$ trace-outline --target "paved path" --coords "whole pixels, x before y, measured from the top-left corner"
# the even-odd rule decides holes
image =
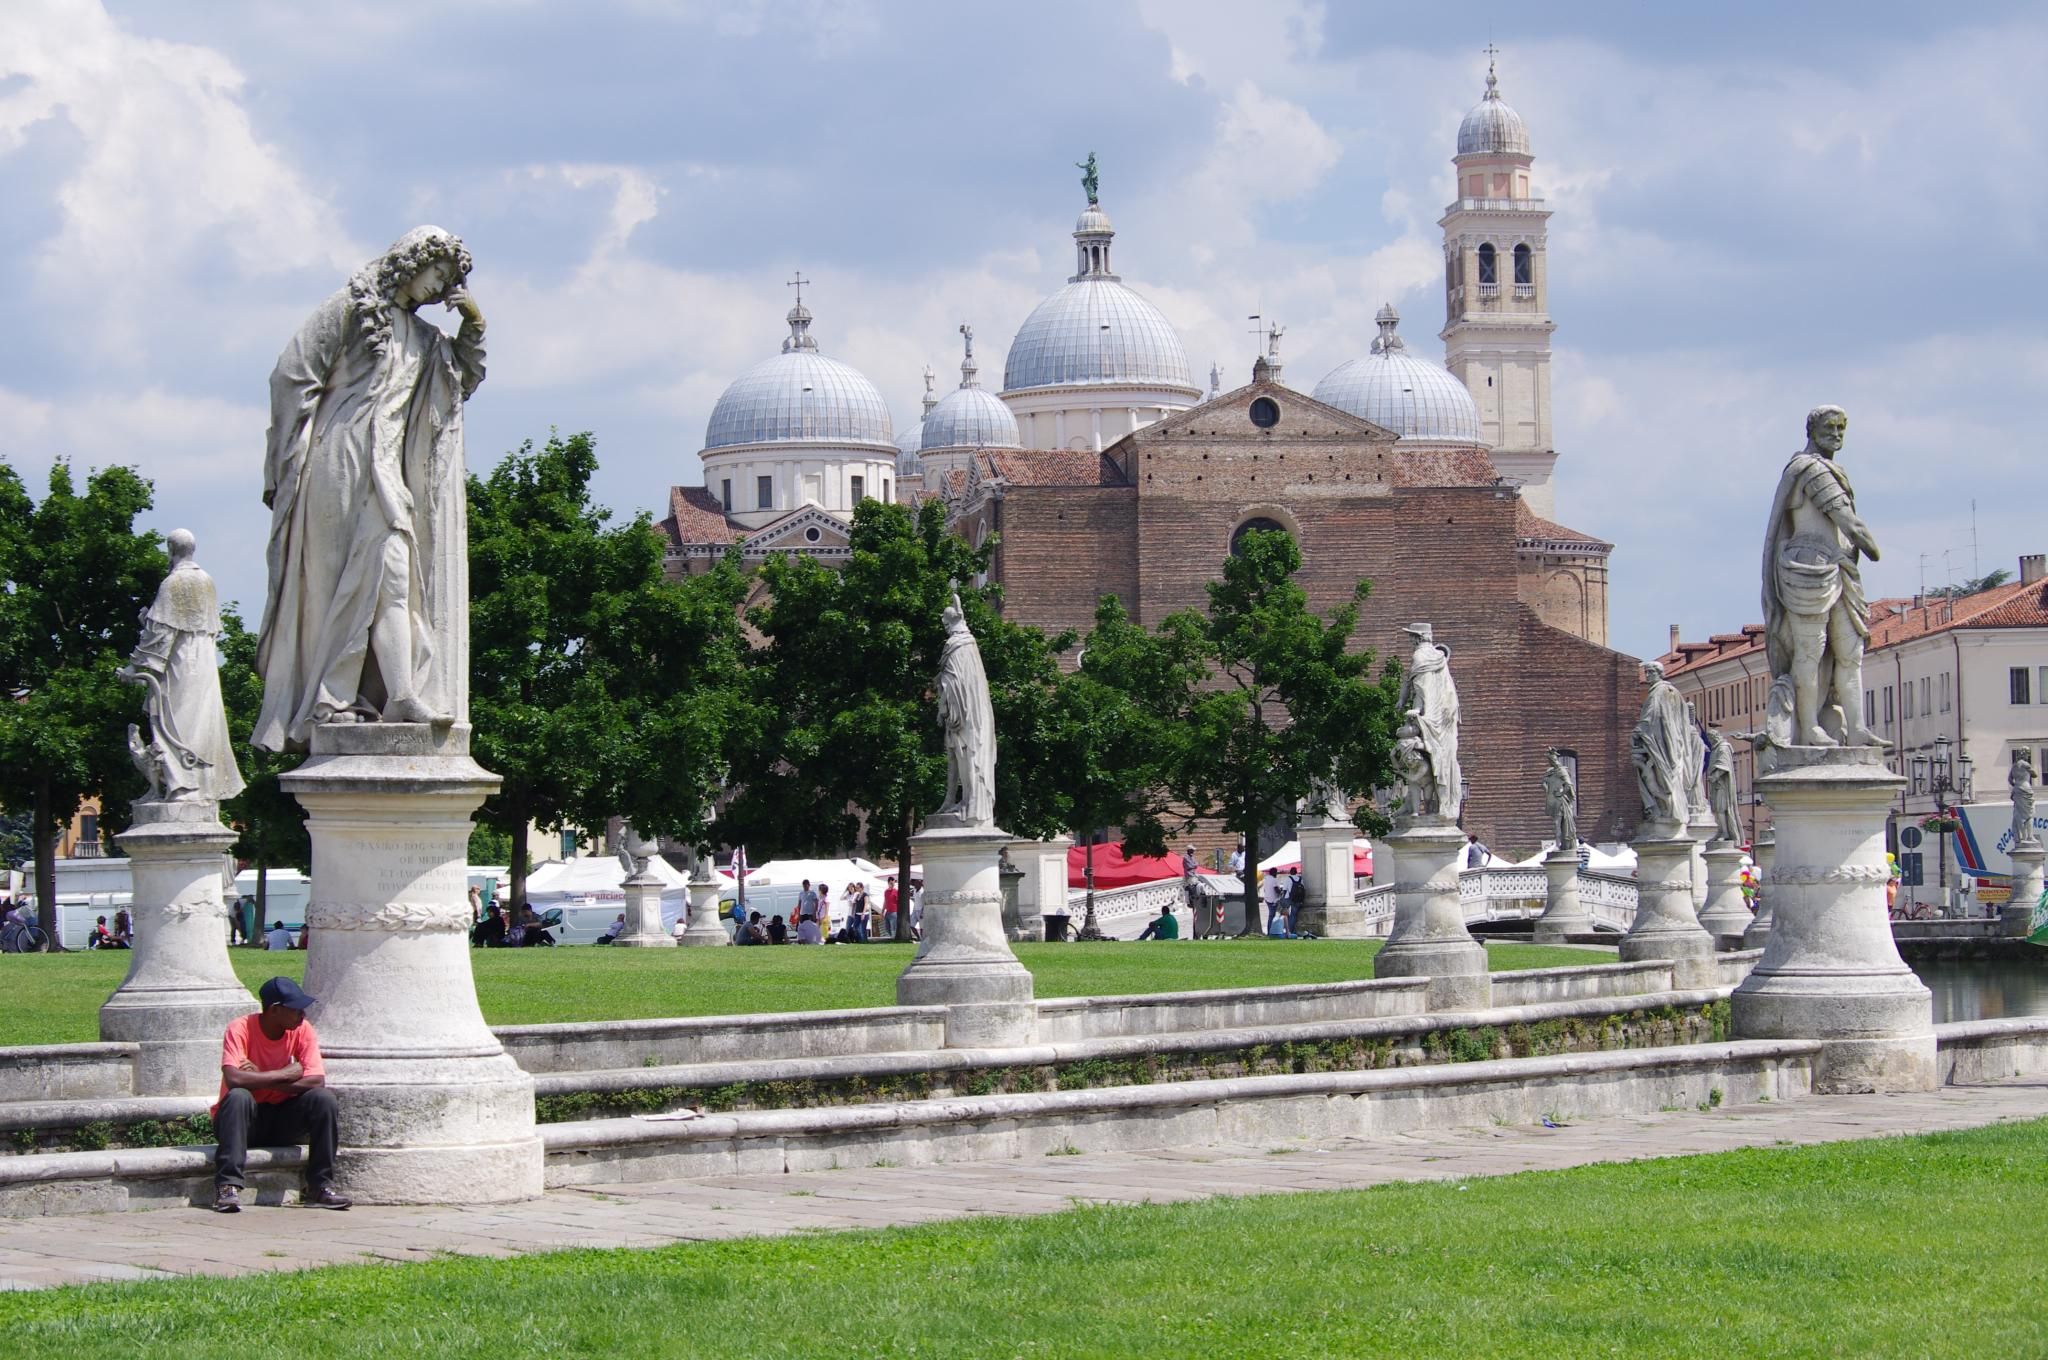
[[[422,1260],[447,1252],[501,1257],[571,1247],[653,1247],[673,1242],[827,1229],[895,1226],[977,1214],[1023,1215],[1059,1211],[1075,1203],[1162,1202],[1220,1195],[1357,1188],[1386,1182],[1456,1178],[1733,1149],[1949,1130],[2048,1115],[2048,1078],[1907,1095],[1833,1097],[1589,1121],[1558,1129],[1524,1126],[1466,1129],[1388,1139],[1307,1140],[1275,1146],[1226,1146],[906,1168],[742,1176],[555,1191],[531,1203],[463,1208],[360,1207],[343,1215],[298,1208],[250,1208],[233,1217],[192,1209],[0,1221],[0,1288],[293,1269],[333,1264]]]

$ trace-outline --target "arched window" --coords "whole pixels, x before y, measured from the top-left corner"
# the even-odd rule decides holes
[[[1482,285],[1494,285],[1498,283],[1497,270],[1497,253],[1495,247],[1490,243],[1480,245],[1477,253],[1479,273],[1478,282]]]
[[[1532,253],[1527,243],[1515,245],[1513,252],[1513,266],[1514,276],[1513,280],[1516,285],[1533,285],[1533,268]]]
[[[1270,518],[1261,516],[1248,519],[1238,526],[1233,532],[1229,550],[1234,557],[1242,554],[1242,541],[1245,535],[1253,530],[1286,533],[1285,526]]]

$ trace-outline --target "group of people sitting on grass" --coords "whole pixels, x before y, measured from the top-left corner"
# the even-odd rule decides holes
[[[892,880],[878,900],[861,881],[850,882],[839,900],[844,906],[835,912],[830,886],[804,879],[799,893],[795,912],[789,921],[780,912],[767,915],[741,906],[734,907],[733,943],[744,945],[783,944],[863,943],[896,939],[901,903],[897,886]],[[911,879],[909,914],[912,938],[918,938],[921,927],[923,884],[920,878]]]
[[[129,911],[124,909],[116,911],[111,928],[106,915],[99,916],[87,940],[87,949],[131,949],[133,944],[133,935]]]

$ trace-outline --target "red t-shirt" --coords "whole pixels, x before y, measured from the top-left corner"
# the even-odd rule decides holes
[[[895,913],[898,909],[899,892],[897,887],[892,881],[886,889],[884,896],[884,909],[886,913]]]
[[[324,1066],[313,1025],[306,1020],[274,1041],[262,1032],[259,1014],[251,1014],[231,1022],[225,1030],[222,1053],[222,1068],[249,1066],[258,1071],[276,1071],[297,1060],[306,1075],[324,1076]],[[250,1089],[250,1094],[257,1103],[282,1103],[300,1093],[284,1087]],[[219,1095],[212,1109],[216,1112],[229,1091],[224,1076]]]

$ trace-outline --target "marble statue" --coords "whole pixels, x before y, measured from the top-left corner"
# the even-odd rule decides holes
[[[1684,750],[1685,768],[1689,775],[1687,795],[1690,808],[1701,816],[1711,815],[1711,806],[1706,782],[1710,753],[1704,725],[1699,718],[1694,700],[1686,700],[1684,705],[1686,722]]]
[[[215,583],[195,561],[196,538],[186,529],[175,529],[166,539],[172,566],[150,606],[141,614],[142,633],[126,665],[116,672],[119,679],[142,686],[150,736],[145,741],[136,725],[128,726],[128,748],[150,786],[145,801],[229,800],[245,788],[232,748],[221,695],[216,639],[221,630]]]
[[[1076,163],[1076,168],[1083,170],[1082,183],[1089,205],[1094,206],[1099,202],[1098,192],[1099,184],[1096,154],[1091,150],[1085,162]]]
[[[1718,840],[1739,843],[1742,838],[1736,803],[1734,751],[1729,736],[1717,728],[1711,730],[1706,777],[1707,794],[1716,829],[1715,836]]]
[[[262,498],[273,514],[268,550],[269,593],[257,651],[265,692],[252,743],[265,750],[304,749],[314,724],[366,722],[467,722],[468,587],[462,406],[484,377],[484,318],[465,286],[472,260],[459,238],[435,226],[410,231],[318,307],[285,348],[271,377],[271,411]],[[416,312],[438,302],[461,316],[453,339]]]
[[[996,742],[989,686],[979,652],[956,593],[944,611],[945,638],[937,680],[937,698],[947,760],[947,790],[945,800],[935,816],[968,828],[994,828]]]
[[[1397,703],[1405,718],[1403,728],[1411,729],[1424,763],[1421,786],[1412,778],[1408,782],[1416,815],[1434,813],[1453,822],[1459,817],[1462,795],[1462,779],[1458,748],[1459,700],[1448,666],[1448,649],[1434,642],[1432,624],[1417,622],[1402,631],[1417,640]]]
[[[1840,407],[1823,405],[1807,414],[1807,444],[1785,466],[1772,503],[1762,566],[1762,598],[1767,654],[1774,685],[1766,710],[1771,742],[1783,746],[1883,745],[1882,739],[1862,725],[1861,665],[1869,633],[1858,556],[1880,557],[1875,538],[1856,514],[1853,488],[1837,457],[1845,440],[1847,415]]]
[[[1553,748],[1547,753],[1548,763],[1542,778],[1547,813],[1553,821],[1557,848],[1561,852],[1574,852],[1579,842],[1576,826],[1576,813],[1578,798],[1574,771],[1560,750]]]
[[[1326,821],[1340,823],[1348,821],[1350,817],[1349,799],[1332,779],[1318,778],[1312,781],[1307,797],[1301,801],[1298,810],[1303,816],[1320,818]]]
[[[629,822],[622,826],[619,839],[617,857],[627,877],[632,878],[646,873],[651,857],[658,852],[659,846],[656,840],[644,836]]]
[[[2035,774],[2031,756],[2027,748],[2015,748],[2008,777],[2012,808],[2011,830],[2014,844],[2020,846],[2039,845],[2039,836],[2034,826]]]
[[[1698,741],[1697,731],[1688,714],[1687,707],[1675,686],[1663,678],[1663,668],[1653,661],[1643,667],[1650,684],[1642,711],[1630,737],[1631,756],[1637,776],[1645,822],[1667,829],[1667,835],[1677,835],[1690,819],[1690,791],[1697,778],[1698,763],[1692,756],[1693,744]]]

